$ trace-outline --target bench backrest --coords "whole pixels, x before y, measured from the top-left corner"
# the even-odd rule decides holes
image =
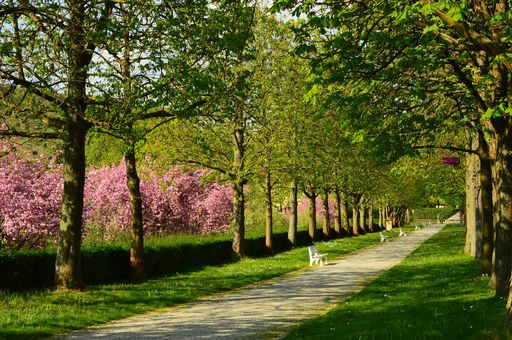
[[[318,248],[315,246],[310,246],[308,247],[309,253],[310,255],[314,255],[318,254]]]

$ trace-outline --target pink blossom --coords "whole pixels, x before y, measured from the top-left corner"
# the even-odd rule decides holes
[[[45,247],[49,242],[56,242],[60,217],[60,206],[63,190],[62,167],[53,160],[40,156],[25,158],[17,157],[10,147],[0,144],[0,149],[7,154],[0,158],[0,247],[5,246],[16,248],[26,247],[33,248]],[[168,234],[180,232],[208,234],[226,231],[228,226],[231,212],[231,188],[214,183],[201,184],[206,171],[183,171],[177,167],[164,173],[148,170],[143,172],[140,186],[143,204],[143,227],[146,235],[157,234]],[[91,230],[101,230],[101,237],[106,240],[111,240],[128,230],[131,217],[128,191],[126,185],[126,168],[124,162],[108,167],[92,168],[87,171],[84,198],[84,236],[87,237]]]

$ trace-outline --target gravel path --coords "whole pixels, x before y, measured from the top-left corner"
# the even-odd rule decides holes
[[[86,339],[97,338],[120,339],[177,339],[189,338],[197,339],[230,338],[234,339],[272,337],[284,332],[295,324],[325,313],[341,301],[361,290],[363,286],[383,272],[397,264],[425,241],[442,229],[443,225],[433,225],[402,237],[331,261],[329,265],[311,269],[236,291],[198,300],[178,307],[163,309],[117,321],[96,327],[68,334],[64,339]]]

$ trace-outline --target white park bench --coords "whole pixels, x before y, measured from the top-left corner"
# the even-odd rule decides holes
[[[406,233],[400,226],[400,230],[399,237],[404,236],[406,236]]]
[[[384,234],[381,230],[380,235],[380,241],[383,242],[387,242],[388,240],[388,236],[384,235]]]
[[[310,266],[314,264],[312,263],[318,264],[318,262],[321,266],[325,264],[328,264],[327,255],[329,254],[319,254],[318,252],[318,248],[315,246],[310,246],[308,247],[310,262]]]

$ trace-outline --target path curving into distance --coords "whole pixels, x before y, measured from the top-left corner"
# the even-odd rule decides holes
[[[176,307],[166,308],[116,321],[91,328],[70,333],[63,339],[178,339],[257,338],[266,337],[285,332],[294,325],[325,313],[341,301],[357,293],[369,282],[386,270],[397,264],[423,243],[442,229],[444,225],[436,224],[381,244],[330,261],[329,265],[285,276],[235,291],[201,299]],[[308,261],[307,249],[305,249],[305,261]]]

